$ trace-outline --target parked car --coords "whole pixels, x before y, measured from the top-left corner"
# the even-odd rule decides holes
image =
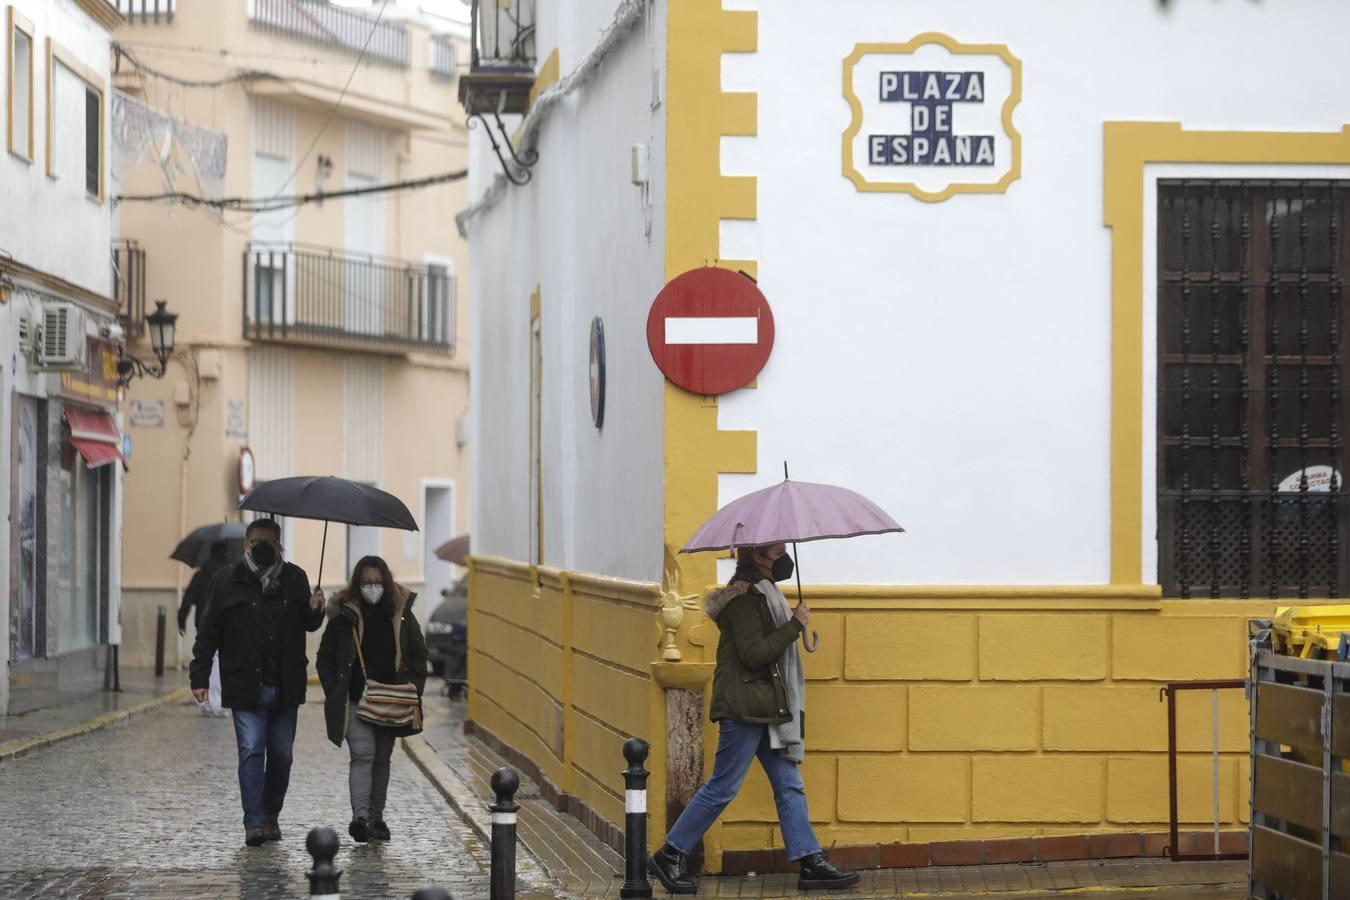
[[[446,660],[453,655],[462,656],[466,637],[467,615],[467,578],[462,578],[452,588],[441,591],[442,601],[431,614],[425,625],[424,630],[432,673],[439,676],[444,676]]]

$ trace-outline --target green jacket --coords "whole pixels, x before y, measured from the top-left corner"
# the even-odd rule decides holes
[[[330,597],[326,605],[328,619],[316,658],[316,670],[325,695],[325,715],[328,737],[336,746],[341,746],[345,738],[349,719],[349,693],[353,669],[358,663],[356,653],[356,634],[362,616],[371,611],[358,598],[352,599],[343,591]],[[397,594],[394,609],[394,618],[401,623],[395,635],[395,668],[400,681],[416,685],[419,696],[423,693],[427,675],[427,651],[424,637],[416,619],[408,608],[416,595],[396,585]]]
[[[792,720],[778,660],[802,633],[802,624],[794,617],[780,627],[775,626],[765,598],[750,582],[737,576],[727,586],[711,593],[704,600],[705,613],[718,625],[720,632],[712,690],[710,716],[713,722],[724,719],[753,724],[781,724]]]

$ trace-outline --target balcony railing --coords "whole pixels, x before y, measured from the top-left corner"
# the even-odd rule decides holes
[[[243,323],[245,336],[255,340],[297,341],[325,345],[454,353],[454,278],[442,267],[300,245],[254,243],[246,249],[243,261],[244,291]]]
[[[457,55],[456,46],[448,35],[433,35],[430,40],[429,67],[432,74],[443,78],[452,79],[457,76]]]
[[[145,330],[145,269],[146,253],[135,240],[123,239],[113,241],[111,253],[114,295],[118,307],[117,318],[128,337],[139,337]]]
[[[116,0],[116,6],[129,24],[172,24],[177,0]]]
[[[364,49],[364,57],[404,67],[410,64],[408,31],[402,23],[383,20],[313,0],[248,0],[249,19],[258,27],[283,33],[311,42],[359,53]]]

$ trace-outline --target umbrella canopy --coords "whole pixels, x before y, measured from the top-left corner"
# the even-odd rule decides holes
[[[273,480],[262,483],[238,505],[241,509],[286,516],[321,520],[359,526],[381,527],[417,531],[418,527],[407,507],[396,497],[375,487],[346,479],[328,476],[300,476]]]
[[[780,483],[744,496],[722,508],[700,528],[680,552],[688,553],[781,543],[795,543],[904,531],[902,527],[873,502],[853,491],[840,487],[785,479]]]
[[[434,551],[436,558],[460,566],[465,566],[470,547],[470,536],[467,532],[452,538]]]
[[[169,558],[193,567],[199,567],[209,559],[210,551],[213,544],[223,541],[227,544],[227,555],[233,559],[242,555],[246,524],[237,522],[224,522],[205,525],[195,529],[180,541]]]

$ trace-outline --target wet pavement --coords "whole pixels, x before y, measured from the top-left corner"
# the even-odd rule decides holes
[[[459,898],[488,896],[489,851],[398,747],[394,753],[386,818],[394,838],[387,845],[356,845],[345,835],[350,816],[347,785],[348,750],[332,746],[324,736],[321,697],[314,687],[300,717],[290,788],[281,821],[283,841],[260,848],[245,848],[238,795],[233,725],[229,718],[205,718],[191,704],[173,704],[112,727],[0,764],[0,898],[57,897],[211,898],[292,898],[309,894],[305,873],[313,863],[303,846],[308,829],[320,825],[334,827],[342,837],[336,865],[343,870],[342,893],[348,897],[409,897],[417,888],[436,884]],[[527,856],[520,860],[518,886],[523,897],[554,898],[538,865]]]

